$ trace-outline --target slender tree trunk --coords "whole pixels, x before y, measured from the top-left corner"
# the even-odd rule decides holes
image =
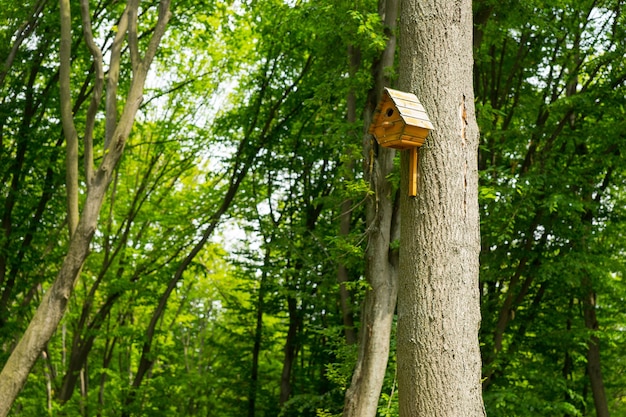
[[[585,325],[592,333],[588,342],[587,363],[587,368],[597,417],[609,417],[610,415],[605,391],[601,369],[600,342],[597,333],[599,327],[595,311],[596,305],[596,297],[591,287],[590,279],[586,278],[583,286],[588,292],[586,296],[583,300],[583,310]]]
[[[340,305],[346,342],[349,345],[356,343],[357,339],[356,331],[354,326],[353,313],[350,301],[350,294],[347,288],[346,284],[350,281],[349,272],[345,264],[341,263],[338,266],[337,277],[340,288]],[[352,203],[352,199],[345,199],[340,206],[340,223],[339,238],[346,238],[350,232]],[[351,125],[355,123],[357,119],[356,100],[356,95],[353,90],[348,93],[347,100],[347,123]],[[348,49],[348,56],[350,63],[351,76],[353,76],[360,64],[360,53],[355,47],[351,46]],[[351,155],[346,164],[346,179],[352,180],[355,166],[355,158]],[[356,132],[351,131],[348,135],[349,139],[354,134],[356,137]]]
[[[296,357],[296,340],[299,322],[297,307],[297,300],[293,297],[287,297],[288,304],[289,324],[288,331],[285,343],[283,366],[281,377],[279,401],[281,408],[289,398],[292,390],[291,383],[291,373]]]
[[[59,86],[63,131],[66,141],[66,183],[68,230],[71,238],[78,224],[79,212],[78,196],[79,192],[78,151],[78,135],[74,123],[72,111],[71,86],[70,74],[71,70],[71,46],[72,42],[71,25],[70,5],[69,0],[60,0],[60,22],[61,30],[60,49]]]
[[[368,243],[366,253],[366,278],[370,286],[366,294],[362,309],[358,358],[350,386],[346,393],[343,417],[375,417],[387,365],[389,353],[391,332],[397,297],[397,256],[390,250],[390,244],[398,237],[397,220],[393,186],[387,177],[393,170],[394,150],[378,146],[374,137],[366,133],[364,137],[364,164],[365,178],[369,181],[373,195],[366,202],[366,222],[368,233]],[[369,95],[367,106],[363,113],[364,127],[368,129],[376,106],[381,97],[383,88],[391,82],[385,75],[388,69],[393,66],[396,42],[395,31],[398,8],[398,0],[379,0],[379,13],[385,24],[388,41],[385,49],[380,58],[373,66],[375,84]]]
[[[354,323],[352,309],[350,299],[350,293],[347,288],[346,284],[350,281],[348,270],[344,264],[339,264],[337,275],[340,288],[339,287],[340,295],[340,306],[342,314],[342,318],[345,338],[348,345],[352,345],[356,343],[357,339]],[[350,214],[345,214],[348,219],[344,219],[344,210],[350,210],[352,203],[350,200],[345,200],[341,206],[342,213],[341,224],[342,230],[344,226],[344,222],[349,222]],[[340,236],[345,233],[340,232]]]
[[[52,415],[53,399],[53,394],[54,388],[52,383],[55,376],[54,369],[51,363],[48,351],[44,349],[42,356],[45,363],[43,365],[44,369],[44,373],[46,381],[46,386],[47,406],[48,414]]]
[[[88,388],[87,365],[80,370],[80,379],[81,397],[80,402],[81,416],[85,416],[89,415],[88,408]]]
[[[484,415],[481,388],[481,364],[478,337],[480,318],[478,267],[480,244],[479,234],[477,157],[478,131],[475,119],[472,77],[472,6],[470,0],[451,2],[444,0],[405,0],[403,4],[400,26],[400,68],[399,89],[417,94],[435,127],[420,151],[418,197],[408,197],[408,154],[404,153],[401,162],[401,228],[397,343],[400,416],[476,417]]]
[[[258,385],[258,370],[263,330],[263,317],[265,305],[264,299],[265,295],[269,264],[271,257],[271,248],[270,244],[266,242],[267,247],[265,248],[264,263],[265,268],[262,272],[257,303],[256,318],[256,324],[252,357],[251,374],[248,398],[248,417],[254,417],[256,409],[256,400]]]
[[[598,337],[599,324],[596,313],[596,293],[593,282],[593,278],[588,272],[583,272],[581,283],[583,315],[586,328],[591,331],[590,337],[587,343],[588,347],[587,356],[587,369],[593,397],[596,414],[597,417],[609,417],[610,415],[601,369],[600,341]],[[585,230],[583,238],[579,242],[583,252],[588,252],[587,242],[588,236],[592,236],[594,217],[592,210],[587,210],[582,216],[582,221],[585,226]],[[613,173],[613,168],[609,167],[600,186],[595,188],[594,193],[587,196],[588,201],[595,200],[596,204],[600,205],[600,199],[604,197],[604,193],[611,182],[611,178]]]
[[[105,404],[105,390],[106,382],[108,377],[106,372],[102,372],[100,378],[99,388],[98,393],[98,405],[96,414],[98,417],[102,416],[102,414]],[[113,358],[114,349],[116,344],[117,338],[113,338],[112,340],[107,339],[105,345],[102,368],[104,370],[110,369],[110,365]]]

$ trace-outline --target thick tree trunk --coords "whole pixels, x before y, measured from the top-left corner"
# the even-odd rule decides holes
[[[448,417],[469,416],[484,416],[481,388],[481,364],[478,337],[480,318],[478,271],[480,243],[479,234],[477,152],[478,146],[478,131],[475,119],[472,79],[472,6],[470,0],[451,2],[444,0],[408,0],[403,2],[400,26],[400,69],[399,88],[417,94],[435,127],[420,151],[418,194],[416,198],[407,197],[408,154],[402,157],[401,228],[397,344],[400,417],[429,416]]]
[[[371,417],[375,416],[387,366],[390,346],[389,346],[397,297],[397,254],[392,253],[390,245],[398,236],[397,226],[398,222],[392,185],[388,178],[393,169],[394,150],[378,147],[375,138],[369,134],[364,135],[364,178],[369,181],[373,195],[367,200],[366,211],[366,222],[368,233],[368,243],[366,253],[366,278],[370,285],[363,304],[359,337],[359,352],[351,384],[346,393],[343,417]],[[385,24],[388,41],[380,59],[373,66],[375,84],[369,96],[363,118],[365,130],[369,128],[373,113],[382,93],[383,87],[388,86],[390,80],[386,77],[387,69],[393,66],[396,42],[395,31],[398,9],[398,0],[379,0],[379,13]]]

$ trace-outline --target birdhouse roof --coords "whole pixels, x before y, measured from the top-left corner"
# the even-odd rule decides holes
[[[403,121],[409,126],[413,126],[429,130],[433,130],[434,128],[424,108],[417,98],[415,94],[400,91],[389,88],[384,88],[384,96],[376,110],[373,120],[375,125],[377,120],[381,115],[382,110],[387,99],[390,100],[398,111]]]

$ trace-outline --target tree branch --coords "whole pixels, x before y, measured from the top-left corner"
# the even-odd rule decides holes
[[[132,68],[133,72],[138,71],[141,61],[139,52],[137,27],[139,0],[130,0],[128,4],[128,41],[130,53],[131,63]]]
[[[60,87],[61,113],[63,129],[66,141],[66,179],[68,222],[70,237],[72,236],[78,223],[79,212],[78,207],[78,135],[74,124],[71,103],[70,81],[71,61],[71,17],[69,0],[60,0],[60,23],[61,29],[60,52],[60,74],[59,81]]]
[[[113,41],[111,48],[106,95],[106,114],[105,141],[104,146],[105,150],[109,148],[113,134],[117,124],[117,92],[120,68],[120,60],[123,40],[128,26],[128,12],[129,6],[127,6],[121,17],[117,26],[117,32]]]
[[[19,27],[15,36],[16,38],[0,72],[0,88],[3,84],[4,80],[12,65],[18,50],[24,40],[34,31],[37,26],[38,16],[42,11],[48,0],[41,0],[35,5],[35,9],[31,15],[30,20],[26,21]]]
[[[151,63],[157,51],[159,43],[165,32],[167,24],[171,16],[170,7],[171,0],[162,0],[159,4],[159,11],[158,20],[152,38],[151,38],[144,56],[143,63],[144,67],[148,67]]]
[[[99,47],[95,44],[91,27],[91,21],[89,9],[89,0],[80,0],[83,35],[88,48],[92,54],[95,71],[95,76],[93,92],[90,104],[87,112],[84,139],[84,162],[87,187],[90,187],[91,181],[93,177],[93,132],[95,123],[95,119],[99,104],[101,100],[104,83],[103,60],[102,53]]]

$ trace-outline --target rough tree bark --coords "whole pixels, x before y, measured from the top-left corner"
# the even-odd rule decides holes
[[[478,177],[477,166],[478,132],[474,111],[474,98],[472,80],[472,6],[470,0],[407,0],[402,3],[400,27],[400,42],[399,89],[417,94],[435,127],[420,151],[418,197],[408,197],[407,190],[408,155],[402,155],[401,222],[397,344],[400,417],[428,416],[484,416],[481,388],[481,364],[478,337],[480,319],[478,275],[479,250]]]
[[[366,220],[368,239],[366,254],[366,278],[370,286],[366,294],[362,309],[358,357],[350,387],[346,393],[343,417],[372,417],[376,415],[389,355],[391,332],[397,297],[397,252],[391,251],[390,244],[398,238],[398,220],[393,187],[387,176],[392,172],[395,153],[393,149],[379,147],[371,134],[366,133],[364,137],[364,178],[370,182],[370,188],[373,193],[366,202]],[[379,60],[373,66],[375,84],[371,91],[363,114],[364,126],[367,132],[375,108],[382,95],[383,87],[390,85],[386,69],[393,67],[396,42],[395,32],[398,9],[398,0],[379,0],[379,13],[385,25],[388,40],[386,47]]]
[[[89,251],[89,246],[97,226],[100,209],[114,170],[123,152],[126,141],[131,131],[136,113],[142,101],[144,86],[148,70],[153,60],[170,16],[169,8],[170,0],[160,1],[158,21],[143,57],[139,55],[137,33],[137,17],[138,1],[130,0],[118,24],[117,45],[127,36],[132,65],[132,78],[129,91],[123,111],[118,120],[117,114],[107,116],[114,117],[115,126],[110,143],[107,147],[98,169],[86,173],[88,187],[82,212],[74,221],[71,217],[78,214],[71,212],[75,207],[70,208],[70,228],[72,234],[67,254],[55,280],[44,296],[41,303],[27,329],[4,366],[0,375],[0,417],[6,416],[26,381],[31,369],[56,329],[64,313],[75,282]],[[61,68],[62,114],[64,133],[71,147],[75,130],[72,113],[67,111],[67,105],[71,98],[69,94],[69,46],[66,42],[71,23],[69,0],[60,0],[62,33],[60,61]],[[84,30],[85,43],[91,50],[95,46],[90,30]],[[77,165],[77,155],[71,149],[67,156],[76,160],[67,162],[73,170]],[[93,132],[93,126],[87,126],[85,140],[91,141],[90,128]],[[75,181],[75,176],[67,174],[71,182]],[[85,147],[91,149],[93,143],[86,143]],[[103,65],[95,58],[94,65]],[[112,54],[111,60],[120,59]],[[92,160],[86,167],[93,167]],[[74,205],[73,201],[70,195],[70,205]],[[116,62],[110,62],[110,66],[115,66]],[[71,227],[75,220],[77,226]],[[100,67],[98,74],[103,74]]]

